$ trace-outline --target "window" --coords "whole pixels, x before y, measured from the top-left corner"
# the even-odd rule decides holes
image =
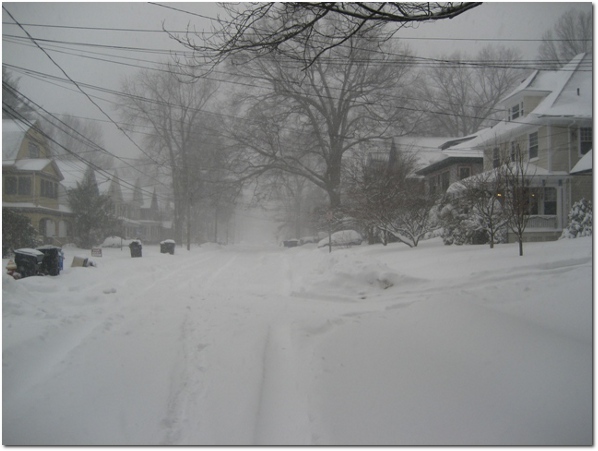
[[[30,177],[19,177],[18,180],[18,195],[31,195],[32,191],[32,181]]]
[[[557,215],[557,196],[555,188],[544,188],[544,209],[543,214],[548,215]]]
[[[8,177],[4,177],[4,194],[8,195],[12,195],[17,194],[17,177],[11,176],[6,176]]]
[[[592,149],[592,134],[593,130],[592,127],[583,127],[579,129],[580,142],[579,147],[580,145],[580,154],[585,155],[588,151]]]
[[[529,134],[529,143],[528,147],[529,151],[529,158],[530,160],[538,157],[538,132],[534,132],[534,133]]]
[[[450,174],[447,170],[446,172],[443,172],[440,176],[440,185],[443,192],[447,191],[449,187],[450,181],[449,183],[450,178]]]
[[[508,120],[511,121],[523,116],[524,115],[523,106],[523,102],[513,105],[508,111]]]
[[[29,141],[28,148],[29,154],[29,158],[39,158],[40,156],[40,151],[39,147],[36,143],[30,142]]]
[[[436,177],[434,176],[429,178],[429,184],[430,194],[433,195],[437,194]]]
[[[46,180],[41,179],[41,195],[42,197],[53,198],[57,198],[57,190],[56,183]]]
[[[539,206],[540,194],[538,189],[533,188],[531,189],[526,189],[527,193],[528,204],[529,212],[528,214],[533,215],[539,215]]]
[[[492,152],[493,168],[498,168],[500,165],[500,152],[498,147],[495,147]]]
[[[532,188],[526,189],[528,201],[529,215],[557,215],[557,193],[556,188],[550,187],[546,187],[544,188]]]
[[[466,178],[470,177],[471,173],[471,168],[469,167],[459,167],[459,179],[462,180]]]

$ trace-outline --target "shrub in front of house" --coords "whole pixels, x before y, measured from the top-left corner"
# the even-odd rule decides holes
[[[35,248],[43,243],[39,240],[37,232],[27,217],[8,208],[2,208],[2,258],[7,257],[14,249],[25,248]]]
[[[592,236],[592,202],[583,198],[574,204],[571,209],[568,216],[569,220],[568,226],[564,229],[561,238],[575,238],[579,237]]]

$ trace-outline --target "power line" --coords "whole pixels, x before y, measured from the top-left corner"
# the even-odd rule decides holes
[[[493,42],[592,42],[591,38],[583,39],[577,39],[573,38],[569,39],[553,38],[507,38],[499,37],[495,38],[477,37],[460,38],[450,37],[421,37],[399,36],[392,36],[391,40],[431,41]],[[179,30],[149,29],[127,28],[101,27],[62,25],[50,24],[28,23],[20,23],[24,26],[35,28],[63,29],[68,30],[99,31],[137,33],[155,33],[159,34],[176,33],[189,33],[191,30]],[[149,2],[150,4],[171,9],[211,20],[217,19],[182,10],[177,8],[169,7],[155,3]],[[203,32],[193,31],[194,34],[215,34],[211,32]],[[2,22],[3,25],[17,25],[12,22]]]
[[[383,60],[369,59],[353,59],[352,64],[366,64],[370,65],[389,64],[415,65],[421,67],[441,65],[450,67],[459,66],[470,66],[476,68],[511,68],[528,69],[543,69],[559,62],[559,60],[531,59],[519,60],[487,60],[465,59],[454,60],[443,58],[422,57],[413,55],[408,56],[389,52],[369,49],[357,49],[371,53],[378,54],[385,57],[393,56],[399,59],[388,58]],[[58,44],[87,47],[101,48],[113,50],[154,54],[170,56],[174,54],[192,58],[196,52],[192,50],[170,50],[146,48],[119,46],[93,43],[85,43],[70,41],[46,39],[35,39],[46,44]],[[343,65],[347,64],[346,58],[327,56],[321,56],[320,60],[328,63]],[[26,37],[11,35],[4,35],[2,39],[12,40],[16,43],[20,40],[26,40]],[[289,58],[286,63],[302,65],[301,61],[294,60]],[[126,58],[112,55],[119,58]]]
[[[44,24],[25,23],[21,23],[21,25],[34,28],[36,27],[40,28],[61,29],[73,30],[92,31],[126,32],[129,33],[152,33],[167,34],[163,29],[144,29],[122,28],[106,27],[72,26],[66,25]],[[2,22],[3,25],[16,25],[14,22]],[[185,33],[190,30],[179,30],[172,32],[179,33]]]
[[[71,127],[63,121],[39,105],[29,98],[3,82],[3,89],[9,89],[19,96],[23,98],[32,105],[39,109],[55,120],[63,126],[71,130],[68,131],[53,123],[51,124],[68,135],[87,145],[88,145],[106,153],[147,177],[148,175],[132,165],[124,161],[119,157],[100,146],[83,135],[77,130]],[[105,169],[101,168],[94,163],[82,157],[78,154],[67,148],[42,130],[40,130],[41,133],[69,154],[82,161],[93,166],[96,170],[106,171]],[[19,114],[21,120],[25,120],[26,118]],[[34,125],[27,119],[28,123],[32,126]],[[164,184],[161,182],[154,179],[157,183]],[[129,184],[127,181],[122,180],[124,183]],[[76,133],[77,136],[73,135],[72,132]]]
[[[2,7],[7,13],[10,17],[36,45],[50,60],[77,88],[94,106],[99,109],[101,113],[111,121],[127,138],[134,146],[150,159],[152,159],[141,147],[137,145],[127,133],[98,105],[65,71],[37,42],[29,33],[25,28],[21,26],[11,13],[2,4]]]
[[[81,84],[91,89],[94,89],[109,93],[114,95],[127,97],[129,94],[124,93],[82,83]],[[236,116],[204,110],[199,110],[219,117],[227,117],[237,119],[245,120],[247,119]],[[141,97],[137,99],[159,105],[166,105],[177,108],[177,105],[164,102],[160,102],[153,99],[149,99]],[[416,113],[426,112],[420,108],[416,108],[403,106],[400,106],[399,109]],[[400,97],[389,95],[389,97],[399,100],[405,99],[406,100],[421,100],[423,99],[404,97]],[[437,111],[431,111],[429,113],[449,116],[453,116],[453,114],[449,112]],[[474,119],[487,119],[489,118],[470,115],[463,116]],[[44,75],[59,80],[63,79],[45,74]],[[298,131],[292,128],[286,127],[284,128],[290,131]],[[497,109],[496,112],[502,112],[502,109]],[[496,119],[496,122],[501,122],[501,119]],[[13,68],[15,66],[6,65]],[[255,85],[249,85],[255,87]],[[234,83],[236,82],[228,81]]]

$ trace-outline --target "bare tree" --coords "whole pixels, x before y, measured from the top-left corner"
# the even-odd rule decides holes
[[[516,236],[519,246],[519,255],[523,257],[523,241],[524,233],[530,218],[531,196],[530,187],[534,174],[530,173],[529,163],[519,148],[514,153],[510,162],[501,166],[504,175],[506,191],[508,195],[506,204],[508,221],[508,226]]]
[[[247,170],[257,174],[270,170],[281,170],[303,176],[328,193],[331,209],[337,208],[341,203],[341,173],[343,157],[364,143],[387,135],[391,127],[401,128],[403,132],[411,126],[410,119],[400,107],[402,100],[396,97],[414,78],[411,64],[405,62],[411,53],[402,48],[392,56],[382,51],[374,34],[363,34],[352,38],[342,47],[336,47],[331,51],[330,58],[318,59],[305,71],[299,71],[299,64],[274,54],[253,60],[244,60],[243,73],[261,80],[267,84],[268,89],[258,90],[245,97],[246,119],[237,121],[232,127],[233,137],[245,152]],[[309,42],[297,42],[297,52],[317,53],[320,49],[309,47]],[[335,27],[331,22],[327,27]]]
[[[304,67],[313,64],[319,57],[363,32],[392,23],[395,27],[381,35],[381,39],[387,39],[402,27],[423,22],[453,18],[482,4],[478,2],[417,3],[409,2],[404,3],[386,2],[363,3],[323,2],[290,2],[286,3],[264,3],[222,4],[230,16],[226,19],[218,19],[212,38],[206,40],[188,32],[185,36],[172,35],[173,37],[197,52],[197,57],[213,63],[217,63],[240,52],[250,52],[256,57],[276,52],[295,58],[303,58]],[[295,53],[295,43],[300,38],[306,46],[317,50],[316,52]],[[330,19],[336,20],[337,26],[322,33],[321,22]]]
[[[559,18],[553,29],[546,31],[543,36],[543,41],[540,46],[538,54],[538,59],[540,59],[544,68],[549,69],[557,69],[563,66],[579,53],[592,53],[593,44],[593,29],[592,12],[575,11],[573,9],[568,11]]]
[[[390,236],[411,247],[416,247],[423,236],[430,231],[430,212],[433,202],[424,192],[423,186],[418,185],[416,180],[408,177],[416,169],[417,161],[415,153],[398,150],[393,143],[387,158],[377,156],[355,162],[347,168],[346,175],[348,187],[349,205],[348,210],[350,215],[358,220],[364,227],[377,230],[380,234],[382,242],[386,246]]]
[[[3,66],[2,71],[2,119],[33,119],[34,115],[34,109],[29,103],[21,94],[19,90],[19,78],[17,78]]]
[[[315,209],[325,203],[325,193],[304,177],[283,171],[271,171],[256,180],[257,185],[254,191],[254,202],[265,208],[273,208],[276,212],[275,218],[279,224],[279,231],[282,236],[288,238],[300,238],[308,235],[308,229],[312,229],[312,214]]]
[[[523,73],[520,67],[520,51],[503,47],[487,46],[474,57],[458,52],[437,58],[438,62],[426,69],[420,85],[421,97],[424,101],[422,107],[427,113],[426,129],[435,131],[439,136],[467,136],[486,126],[492,126],[499,120],[498,115],[503,112],[497,108],[499,101],[519,83]]]
[[[189,209],[195,195],[197,180],[202,170],[210,170],[210,167],[201,167],[203,160],[198,156],[209,149],[210,139],[203,139],[210,135],[211,115],[204,109],[215,100],[218,84],[211,80],[201,79],[193,83],[182,81],[174,71],[162,72],[142,70],[135,77],[124,80],[122,91],[127,95],[122,97],[119,107],[125,121],[145,127],[147,150],[152,162],[164,170],[170,180],[174,197],[174,233],[176,242],[182,242],[185,219],[189,214]]]

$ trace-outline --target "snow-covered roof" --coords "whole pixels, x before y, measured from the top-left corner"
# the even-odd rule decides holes
[[[16,208],[21,209],[29,209],[44,210],[50,212],[54,212],[58,211],[62,213],[72,213],[72,211],[67,205],[59,204],[58,208],[50,208],[39,205],[37,205],[32,202],[3,202],[2,205],[4,207]]]
[[[479,141],[485,134],[488,129],[484,129],[474,134],[460,138],[450,138],[448,141],[445,137],[438,147],[439,150],[434,152],[434,158],[430,158],[428,162],[415,173],[419,175],[424,175],[429,172],[448,164],[456,160],[471,159],[483,159],[483,151],[478,145]]]
[[[589,150],[578,162],[572,169],[570,172],[571,174],[591,172],[593,168],[592,155],[592,150]]]
[[[547,96],[531,112],[515,121],[503,121],[492,127],[479,131],[477,139],[464,142],[450,148],[455,149],[465,146],[481,148],[494,142],[501,142],[505,136],[513,136],[523,133],[526,129],[546,123],[546,119],[557,118],[591,120],[593,114],[592,107],[592,54],[580,54],[560,70],[554,71],[537,71],[504,99],[503,103],[517,94],[525,91],[526,95],[534,92],[541,93]]]
[[[57,165],[55,161],[51,159],[41,158],[36,158],[34,159],[26,159],[7,161],[3,161],[3,167],[7,167],[21,171],[43,171],[47,166],[51,165],[54,169],[60,181],[62,181],[63,177],[60,169]]]
[[[19,170],[28,171],[41,171],[45,168],[50,164],[52,164],[52,160],[48,159],[23,159],[15,162],[14,167]]]
[[[592,58],[591,54],[581,54],[576,56],[573,60],[556,73],[557,76],[555,82],[556,85],[552,92],[530,113],[539,116],[570,116],[592,118]]]
[[[570,116],[588,118],[592,118],[592,66],[593,62],[591,53],[580,53],[562,68],[558,70],[537,70],[501,101],[504,106],[512,99],[518,96],[538,94],[546,96],[534,110],[528,114],[538,116]]]
[[[409,136],[396,137],[394,142],[404,150],[413,152],[417,155],[418,167],[425,167],[434,162],[442,158],[442,153],[440,150],[440,146],[451,138],[447,137],[431,137]]]

